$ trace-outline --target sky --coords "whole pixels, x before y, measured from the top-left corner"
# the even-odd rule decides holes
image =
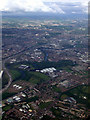
[[[82,12],[87,13],[88,11],[88,4],[89,0],[0,0],[0,11],[8,11],[15,12],[19,11],[32,12],[46,12],[55,13],[66,14],[66,12],[71,12],[71,10],[73,14],[76,13]]]

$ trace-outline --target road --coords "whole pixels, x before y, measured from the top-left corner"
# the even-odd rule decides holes
[[[3,70],[1,70],[0,75],[0,80],[2,78]]]
[[[4,59],[3,66],[3,71],[5,71],[9,77],[9,81],[7,85],[5,87],[5,89],[4,87],[1,91],[0,89],[0,94],[6,90],[7,90],[9,86],[10,86],[12,82],[12,78],[5,66],[5,63],[7,59],[5,61]]]

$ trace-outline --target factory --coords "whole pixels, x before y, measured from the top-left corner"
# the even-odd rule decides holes
[[[30,67],[26,65],[22,65],[18,68],[20,69],[24,69],[24,70]]]
[[[21,100],[21,98],[17,96],[14,96],[13,99],[14,100],[18,102],[22,101]]]
[[[18,90],[22,88],[22,86],[14,84],[13,87],[17,89]]]
[[[46,68],[40,71],[42,73],[51,73],[57,70],[53,67],[51,68]]]

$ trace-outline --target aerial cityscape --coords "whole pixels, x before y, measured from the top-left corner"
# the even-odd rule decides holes
[[[4,12],[2,19],[2,70],[0,74],[2,77],[2,89],[0,89],[0,94],[2,94],[2,104],[0,104],[0,108],[2,108],[2,115],[1,120],[60,120],[90,120],[90,96],[89,71],[90,69],[88,55],[89,57],[88,48],[88,19],[86,15],[74,15],[76,16],[70,15],[59,15],[61,16],[50,14],[41,14],[43,13],[37,14],[33,13],[29,15],[23,15],[19,14],[15,15],[12,13]]]

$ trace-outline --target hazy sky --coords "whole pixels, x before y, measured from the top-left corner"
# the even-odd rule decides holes
[[[73,13],[77,11],[78,8],[82,10],[83,12],[87,12],[88,8],[88,1],[90,0],[0,0],[0,11],[17,11],[21,10],[24,11],[39,12],[47,12],[60,13],[65,14],[65,9],[71,9],[67,7],[69,6],[69,4],[71,5],[72,4],[73,11],[72,11]],[[58,1],[58,5],[57,3]]]

